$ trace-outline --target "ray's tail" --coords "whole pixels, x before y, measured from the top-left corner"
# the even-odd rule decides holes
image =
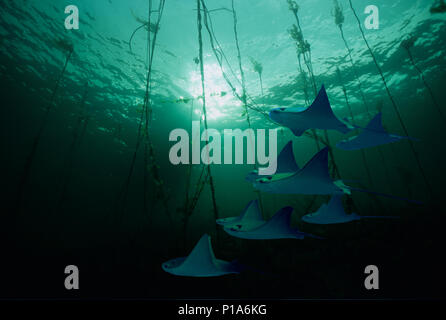
[[[352,191],[356,191],[366,193],[374,194],[380,196],[398,200],[407,201],[407,202],[421,205],[424,204],[422,201],[410,199],[403,197],[396,196],[383,193],[379,192],[362,189],[358,188],[348,187],[346,188]]]
[[[400,217],[398,216],[361,216],[361,219],[365,218],[370,219],[400,219]]]
[[[306,237],[320,240],[324,240],[327,238],[322,237],[312,234],[308,233],[300,232],[302,234]]]
[[[256,273],[264,276],[268,276],[273,278],[277,278],[281,275],[271,272],[262,270],[252,266],[243,264],[238,261],[240,260],[235,260],[231,262],[235,268],[239,269],[242,273],[243,272],[247,271]]]

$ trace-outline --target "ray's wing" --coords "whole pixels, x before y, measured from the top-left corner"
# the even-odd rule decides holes
[[[386,133],[386,132],[382,124],[382,113],[380,112],[371,120],[370,121],[366,127],[365,130],[368,130],[372,132],[381,133]]]
[[[180,273],[193,275],[196,274],[203,274],[209,272],[214,272],[216,268],[215,260],[215,256],[213,252],[211,244],[209,235],[205,234],[201,238],[196,245],[192,251],[180,266],[177,269],[182,272]]]
[[[322,149],[312,157],[298,173],[295,178],[307,178],[316,180],[321,181],[331,181],[331,178],[329,174],[328,167],[328,146]]]
[[[271,218],[271,219],[262,226],[255,230],[253,230],[254,232],[257,230],[261,229],[265,232],[267,232],[271,234],[276,233],[280,234],[281,233],[286,233],[290,231],[290,224],[291,216],[293,209],[292,207],[285,207],[281,209]]]
[[[293,151],[292,142],[293,141],[289,141],[281,151],[277,158],[277,168],[276,173],[278,173],[295,172],[299,170],[299,168],[296,162]]]
[[[317,96],[312,104],[304,111],[301,113],[304,114],[310,117],[314,116],[317,117],[334,117],[337,119],[332,110],[324,85],[323,84]]]

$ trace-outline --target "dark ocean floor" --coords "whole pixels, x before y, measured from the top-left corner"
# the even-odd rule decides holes
[[[308,239],[302,240],[252,241],[233,239],[220,230],[217,236],[211,232],[215,257],[226,260],[236,260],[252,269],[239,274],[216,278],[185,278],[172,276],[161,269],[161,263],[174,257],[187,255],[198,239],[194,234],[187,243],[183,243],[175,234],[158,226],[140,225],[131,231],[104,225],[89,226],[88,231],[73,231],[72,226],[35,225],[11,234],[12,229],[2,232],[10,237],[2,253],[0,298],[72,298],[93,299],[116,298],[225,298],[229,299],[270,298],[290,299],[299,298],[381,298],[386,299],[411,298],[445,298],[444,287],[444,271],[446,267],[444,256],[444,219],[439,217],[440,211],[434,209],[410,212],[416,208],[407,207],[404,213],[407,218],[391,221],[359,221],[340,226],[306,227],[305,231],[324,236],[325,240]],[[69,291],[64,288],[64,267],[70,264],[78,266],[80,273],[80,291]],[[364,288],[364,267],[371,264],[378,266],[380,278],[380,289],[369,291]]]

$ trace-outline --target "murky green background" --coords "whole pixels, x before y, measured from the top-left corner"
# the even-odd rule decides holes
[[[423,201],[423,205],[353,193],[355,209],[359,214],[400,216],[400,220],[360,221],[344,225],[310,226],[298,219],[326,202],[328,197],[262,195],[265,218],[287,205],[294,206],[293,226],[328,238],[324,240],[247,241],[231,238],[216,228],[208,183],[184,228],[186,189],[193,195],[202,166],[193,165],[188,188],[188,166],[173,166],[169,161],[169,132],[176,128],[190,129],[191,121],[201,119],[201,84],[199,67],[194,61],[198,54],[196,1],[166,0],[153,59],[151,102],[152,116],[148,131],[154,152],[145,165],[144,144],[139,147],[129,185],[125,187],[136,145],[146,86],[147,31],[144,27],[134,34],[131,52],[128,39],[147,17],[149,0],[0,1],[1,144],[2,202],[1,242],[0,298],[111,297],[154,298],[218,297],[235,298],[421,298],[444,297],[442,288],[444,203],[444,123],[436,107],[444,111],[446,14],[430,14],[431,0],[377,1],[352,1],[360,19],[365,19],[364,8],[371,3],[380,9],[380,30],[364,30],[410,135],[420,140],[413,143],[433,192],[428,190],[406,141],[364,151],[373,178],[368,180],[361,153],[333,149],[342,178],[367,189]],[[238,33],[247,93],[261,110],[306,104],[294,42],[286,31],[296,22],[285,0],[239,0],[234,2],[238,20]],[[301,1],[298,15],[305,38],[310,44],[315,77],[318,86],[325,84],[334,111],[339,118],[351,118],[341,86],[345,86],[356,124],[365,126],[369,119],[339,30],[334,22],[332,0]],[[345,15],[343,29],[360,78],[367,107],[374,116],[382,108],[384,125],[390,133],[404,134],[347,0],[339,0]],[[240,261],[267,273],[250,272],[213,279],[177,278],[161,271],[160,263],[175,257],[187,255],[203,233],[210,233],[217,258]],[[219,130],[248,127],[242,104],[231,92],[212,51],[206,29],[202,29],[208,125]],[[212,165],[216,199],[220,217],[237,216],[249,201],[258,196],[244,178],[253,165]],[[232,14],[225,9],[211,12],[214,33],[226,57],[224,69],[241,95]],[[73,44],[74,50],[53,100],[53,104],[35,154],[18,212],[15,200],[20,177],[68,54],[60,44],[61,39]],[[297,138],[285,127],[279,131],[279,150],[293,138],[295,155],[300,167],[317,152],[315,141],[306,136]],[[364,267],[373,263],[381,269],[381,290],[370,293],[364,289]],[[81,272],[81,290],[69,293],[63,287],[65,265],[76,264]],[[64,7],[70,3],[80,7],[80,30],[64,29]],[[410,51],[437,101],[437,107],[400,42],[411,35],[417,39]],[[275,128],[262,114],[249,110],[252,128]],[[208,9],[231,8],[231,0],[206,1]],[[262,63],[263,94],[250,58]],[[328,132],[332,145],[344,137],[337,132]],[[82,102],[87,80],[88,93]],[[128,194],[122,202],[123,188]]]

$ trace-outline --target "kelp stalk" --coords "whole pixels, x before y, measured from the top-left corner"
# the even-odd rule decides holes
[[[349,0],[350,7],[354,14],[358,24],[359,29],[361,33],[363,39],[371,55],[375,65],[380,75],[386,90],[388,96],[402,128],[406,136],[410,136],[400,113],[397,105],[390,91],[386,80],[374,54],[366,38],[363,30],[361,25],[361,21],[358,16],[354,8],[351,0]],[[409,145],[417,164],[420,173],[424,181],[427,188],[429,194],[432,199],[433,196],[433,190],[427,177],[425,173],[417,152],[414,146],[412,139],[407,139]]]
[[[311,60],[311,48],[309,43],[304,38],[302,29],[300,24],[300,20],[298,14],[299,7],[294,0],[287,0],[288,6],[289,4],[289,9],[293,14],[296,20],[296,25],[293,25],[292,29],[289,31],[292,37],[296,40],[297,46],[298,54],[303,56],[305,64],[306,64],[315,93],[317,94],[317,87],[314,75],[313,68]]]
[[[149,162],[150,164],[150,170],[152,174],[152,177],[157,187],[157,199],[161,200],[165,213],[171,224],[174,224],[169,210],[168,201],[163,181],[160,174],[158,165],[156,163],[155,149],[149,135],[149,131],[152,114],[151,99],[152,83],[151,79],[153,62],[156,45],[157,37],[164,8],[165,0],[160,0],[158,11],[158,18],[154,26],[153,37],[152,41],[150,41],[151,28],[148,29],[148,38],[149,64],[147,73],[146,90],[143,114],[145,114],[145,125],[143,134],[145,150],[145,164],[144,169],[146,173],[149,169]],[[144,208],[147,213],[149,210],[147,204],[148,191],[147,180],[144,186]],[[151,18],[152,8],[152,0],[149,0],[149,16],[148,25],[152,26]]]
[[[356,66],[352,57],[352,52],[348,43],[345,37],[343,27],[344,20],[343,9],[336,0],[334,0],[334,11],[335,23],[338,27],[340,31],[341,37],[347,51],[350,63],[352,67],[353,73],[358,85],[358,88],[367,117],[369,121],[372,119],[366,100],[364,92],[362,88],[362,83],[358,74]],[[390,176],[388,168],[385,159],[382,148],[379,146],[377,149],[379,153],[381,158],[381,162],[384,166],[386,177],[387,182],[390,183]]]
[[[73,130],[73,138],[66,156],[64,163],[63,171],[61,177],[61,182],[59,187],[60,193],[58,202],[56,208],[56,213],[62,212],[62,206],[66,200],[66,196],[68,187],[72,174],[73,163],[75,156],[76,150],[79,146],[81,142],[81,138],[82,136],[78,133],[83,132],[83,125],[87,120],[85,108],[86,101],[88,93],[88,82],[86,83],[83,95],[81,99],[79,115],[75,126]]]
[[[154,180],[157,185],[158,198],[162,198],[163,205],[167,216],[170,222],[172,223],[172,219],[168,207],[167,199],[164,191],[164,187],[161,180],[158,168],[155,162],[155,155],[153,145],[149,138],[148,131],[148,127],[151,115],[150,99],[151,89],[151,82],[152,68],[157,36],[164,8],[165,0],[160,0],[158,12],[158,17],[155,26],[156,26],[152,41],[149,28],[148,43],[148,61],[144,100],[143,109],[141,116],[139,120],[137,140],[131,163],[127,177],[123,187],[118,197],[117,196],[118,203],[115,207],[117,211],[124,211],[129,187],[135,164],[138,150],[143,139],[144,139],[145,151],[145,166],[144,170],[146,171],[148,166],[149,159],[153,165],[151,167]],[[153,11],[151,10],[152,4],[152,0],[149,0],[149,23],[151,23],[150,18]],[[144,188],[144,202],[147,192],[147,181],[145,181]],[[145,201],[145,208],[147,210],[147,205]]]
[[[233,27],[234,33],[237,52],[237,56],[239,67],[241,79],[242,91],[242,95],[243,105],[245,109],[246,120],[249,128],[251,128],[251,122],[247,105],[247,101],[246,99],[247,95],[246,86],[245,76],[242,64],[241,53],[238,36],[237,25],[237,16],[234,4],[234,0],[231,0],[233,19]],[[262,200],[260,191],[256,191],[259,201],[260,209],[263,214],[264,212]],[[253,169],[258,169],[257,165],[255,164]],[[261,75],[261,69],[258,69],[259,75]],[[252,140],[250,145],[254,145]],[[249,139],[252,139],[251,135]]]
[[[15,214],[19,214],[24,194],[24,190],[29,180],[30,176],[31,168],[33,164],[35,156],[37,150],[43,133],[47,125],[49,115],[54,106],[54,101],[62,79],[66,71],[69,62],[71,58],[74,51],[72,46],[71,46],[67,55],[65,61],[63,68],[57,79],[48,104],[45,110],[42,122],[34,139],[32,145],[31,150],[26,159],[24,168],[22,173],[20,177],[17,193],[15,205]]]
[[[356,66],[354,62],[352,57],[352,53],[344,34],[343,27],[344,17],[343,12],[341,7],[338,3],[337,0],[334,0],[334,4],[335,6],[334,11],[335,23],[338,27],[340,31],[342,40],[343,40],[345,46],[348,54],[350,64],[351,64],[354,75],[355,78],[358,84],[359,93],[360,93],[366,112],[370,118],[370,113],[367,105],[364,93],[362,89],[362,84],[357,72]]]
[[[299,7],[294,0],[287,0],[288,6],[289,4],[289,9],[293,14],[296,20],[296,24],[289,31],[291,37],[296,41],[297,49],[298,56],[302,55],[308,70],[313,87],[314,93],[315,98],[318,92],[314,73],[311,58],[311,48],[309,43],[305,40],[301,26],[298,14]],[[332,171],[337,177],[341,177],[339,171],[334,155],[332,147],[331,147],[328,134],[326,130],[324,130],[324,137],[328,148],[331,161]],[[313,130],[313,134],[316,140],[319,138]],[[318,150],[320,150],[319,142],[317,144]]]
[[[197,0],[197,13],[198,35],[199,51],[200,71],[201,77],[202,99],[202,107],[204,119],[203,119],[206,132],[208,128],[206,106],[206,102],[204,73],[203,52],[202,26],[201,5],[201,0]],[[215,221],[219,218],[217,203],[216,204],[215,188],[210,164],[207,165],[207,170],[211,192],[212,202]],[[206,137],[207,141],[210,137]],[[209,146],[207,143],[207,149]],[[218,234],[218,228],[217,230],[217,236]],[[209,149],[208,154],[209,156]]]
[[[252,58],[250,58],[254,71],[258,74],[260,87],[261,91],[261,95],[263,99],[264,94],[263,87],[262,75],[263,71],[263,67],[261,63],[257,61]]]
[[[207,10],[204,0],[201,3],[203,7],[204,15],[204,20],[203,18],[204,25],[209,35],[211,47],[220,69],[225,80],[227,84],[230,88],[233,94],[240,102],[244,101],[242,97],[237,91],[235,87],[232,83],[227,73],[223,67],[223,59],[227,64],[228,68],[236,80],[240,82],[233,69],[229,63],[223,50],[217,39],[213,30],[212,21],[210,14],[211,10]],[[247,94],[246,97],[246,101],[250,103],[246,104],[248,108],[262,115],[268,122],[273,122],[270,118],[268,114],[260,108],[254,103],[254,99]]]
[[[354,116],[349,100],[346,87],[345,86],[342,79],[341,72],[339,68],[336,69],[336,70],[340,83],[344,96],[347,107],[351,118],[351,122],[354,126],[356,125]],[[366,170],[368,181],[371,186],[373,186],[373,178],[372,180],[370,169],[368,165],[364,149],[361,149],[360,151],[364,167]]]
[[[303,86],[303,90],[306,104],[309,105],[310,101],[308,91],[308,87],[307,78],[302,66],[300,53],[297,54],[300,74],[302,79]],[[316,147],[316,148],[319,152],[321,149],[320,143],[319,140],[320,140],[315,129],[311,129],[311,133],[313,136],[315,141]]]
[[[405,49],[409,57],[409,59],[412,65],[418,73],[431,98],[434,105],[444,124],[445,123],[446,125],[446,118],[444,114],[433,93],[433,91],[430,86],[425,79],[423,71],[419,68],[415,62],[412,54],[411,49],[413,47],[415,40],[414,38],[410,38],[405,40],[401,42],[401,47]]]
[[[221,46],[218,41],[213,30],[212,21],[210,14],[211,10],[207,10],[205,3],[202,1],[203,10],[205,14],[203,19],[204,25],[209,35],[211,47],[220,69],[222,73],[224,79],[231,90],[233,95],[241,102],[243,103],[243,100],[240,94],[238,94],[235,87],[232,83],[227,73],[223,67],[223,59],[227,64],[228,68],[233,76],[239,81]],[[276,125],[279,125],[272,120],[266,112],[262,110],[254,103],[254,99],[247,94],[246,96],[248,103],[247,107],[251,110],[256,112],[262,115],[265,119],[267,121]],[[306,136],[312,139],[317,139],[326,146],[327,143],[319,136],[314,136],[309,133],[305,133],[305,137]],[[199,63],[199,59],[197,59],[197,63]],[[226,11],[230,11],[229,9]]]

